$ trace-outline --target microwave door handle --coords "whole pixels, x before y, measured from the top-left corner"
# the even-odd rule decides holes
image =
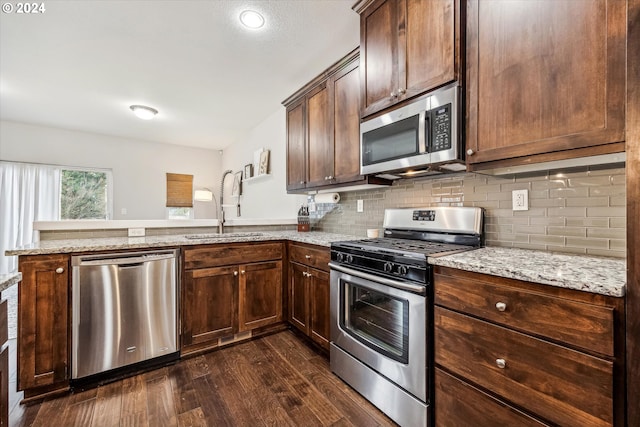
[[[426,129],[430,129],[429,122],[429,116],[428,112],[423,110],[419,115],[419,123],[418,136],[419,152],[420,154],[427,153],[428,142],[427,138]]]

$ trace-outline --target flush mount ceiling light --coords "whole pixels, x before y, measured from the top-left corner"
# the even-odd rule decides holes
[[[137,117],[144,120],[149,120],[153,118],[157,113],[158,115],[158,110],[147,106],[139,105],[131,105],[130,108]]]
[[[264,25],[265,21],[264,17],[259,13],[253,10],[246,10],[240,13],[240,20],[243,25],[247,27],[252,29],[256,29],[260,28]]]

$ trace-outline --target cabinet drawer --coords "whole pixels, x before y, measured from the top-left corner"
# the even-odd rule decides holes
[[[329,248],[324,249],[320,248],[314,248],[309,246],[292,244],[290,246],[290,261],[295,262],[309,266],[326,271],[329,271],[328,264],[330,260],[330,252]]]
[[[185,269],[213,267],[235,264],[242,264],[254,262],[282,259],[283,253],[283,243],[258,243],[248,245],[248,244],[233,246],[219,245],[200,247],[193,249],[185,249],[184,252]]]
[[[439,369],[435,369],[435,419],[437,427],[455,427],[467,425],[478,427],[513,426],[530,427],[539,427],[547,425],[504,403],[449,374]]]
[[[614,356],[614,308],[578,302],[534,292],[492,284],[479,280],[439,274],[434,276],[434,300],[436,304],[459,311],[526,332],[552,339],[609,356]]]
[[[604,426],[613,424],[613,363],[591,356],[436,306],[434,319],[435,331],[435,363],[450,371],[496,393],[511,402],[561,426],[577,425]],[[504,367],[499,366],[500,361],[504,361]]]

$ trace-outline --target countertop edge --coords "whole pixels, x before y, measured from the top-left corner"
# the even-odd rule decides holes
[[[0,292],[1,292],[20,282],[22,279],[22,275],[19,271],[18,273],[0,274]]]
[[[429,263],[433,265],[453,268],[461,270],[534,283],[581,291],[619,298],[624,297],[626,293],[626,280],[622,278],[614,278],[611,274],[607,274],[605,280],[599,280],[602,275],[598,278],[590,277],[590,268],[578,268],[580,277],[571,277],[577,274],[562,275],[560,271],[555,270],[553,275],[538,270],[528,269],[524,266],[519,264],[506,265],[500,262],[501,257],[497,255],[489,255],[499,260],[492,264],[484,258],[478,263],[477,251],[523,252],[528,255],[538,265],[545,265],[555,257],[560,257],[573,260],[584,260],[588,262],[594,259],[600,259],[609,263],[625,263],[623,259],[615,259],[537,251],[507,248],[483,248],[442,257],[429,257]],[[621,271],[627,271],[623,267]]]

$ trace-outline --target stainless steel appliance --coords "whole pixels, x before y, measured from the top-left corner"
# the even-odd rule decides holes
[[[332,371],[340,377],[400,425],[405,426],[429,426],[432,389],[432,274],[427,260],[429,256],[439,256],[480,247],[483,243],[483,209],[471,207],[429,207],[413,209],[391,209],[384,212],[384,237],[333,243],[331,247],[330,277],[331,291],[331,331],[330,362]]]
[[[361,143],[361,172],[364,176],[373,174],[389,179],[399,178],[406,175],[411,176],[466,170],[459,129],[460,123],[460,100],[459,87],[454,84],[432,92],[426,97],[360,124]]]
[[[177,303],[177,250],[159,250],[161,251],[77,256],[72,257],[72,379],[78,379],[162,356],[178,356]]]

